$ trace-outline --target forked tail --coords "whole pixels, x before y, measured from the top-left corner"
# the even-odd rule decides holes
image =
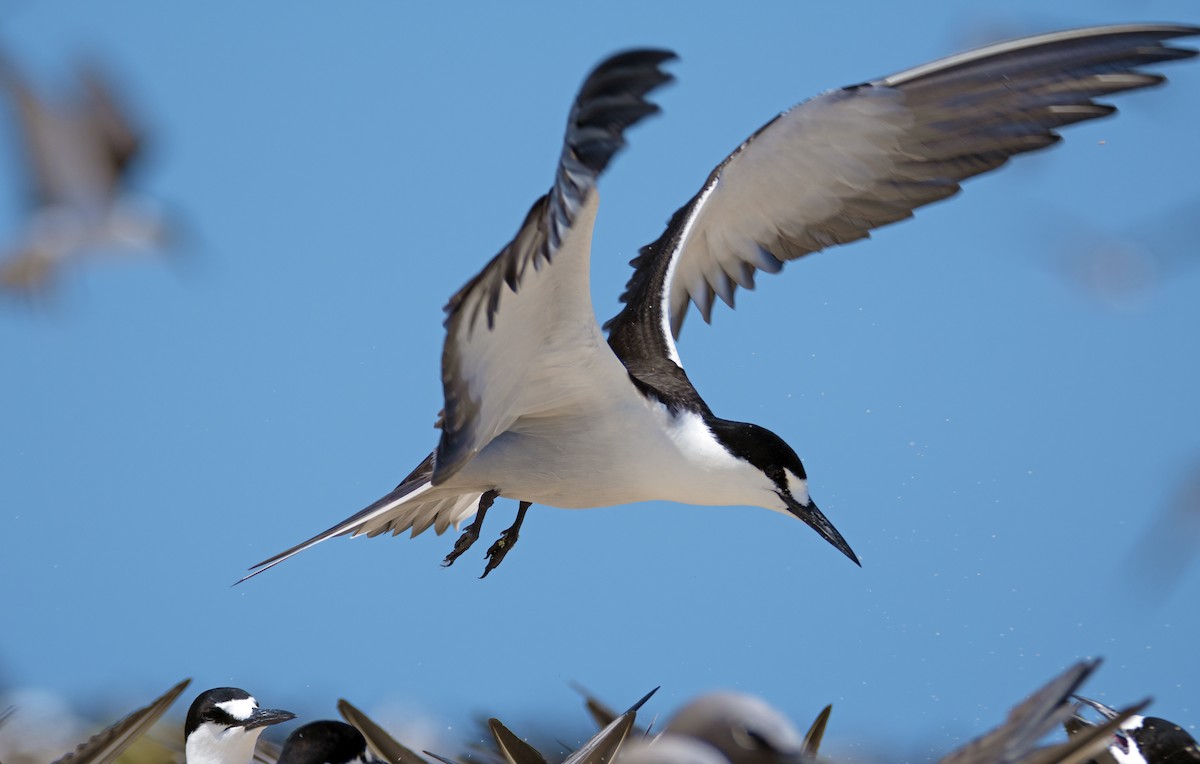
[[[355,514],[323,532],[251,567],[250,572],[235,583],[239,584],[315,545],[335,536],[364,534],[371,537],[387,532],[397,535],[411,529],[411,536],[415,537],[432,526],[439,535],[474,514],[481,494],[475,493],[438,495],[431,482],[433,457],[432,453],[393,490]]]

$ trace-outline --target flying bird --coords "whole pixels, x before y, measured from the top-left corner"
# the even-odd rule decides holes
[[[93,66],[79,68],[80,93],[69,102],[56,103],[41,97],[10,61],[0,58],[0,86],[7,92],[23,138],[23,150],[30,176],[29,202],[30,211],[23,237],[0,256],[0,289],[33,295],[48,289],[61,265],[88,255],[162,250],[169,237],[169,225],[157,205],[126,193],[129,172],[144,146],[143,134],[120,103],[112,86]]]
[[[443,532],[474,516],[443,563],[449,566],[477,540],[487,510],[499,496],[519,501],[516,520],[488,550],[485,577],[514,546],[527,511],[535,503],[573,510],[657,499],[700,505],[758,506],[799,518],[856,564],[857,555],[813,501],[802,459],[781,437],[759,425],[722,419],[711,410],[685,373],[676,343],[690,304],[709,320],[716,296],[732,307],[736,288],[752,288],[757,272],[776,273],[791,259],[868,236],[872,229],[910,217],[916,208],[957,194],[963,180],[1002,166],[1010,157],[1058,142],[1058,128],[1115,112],[1095,99],[1164,82],[1144,66],[1195,56],[1194,50],[1171,47],[1167,41],[1200,33],[1196,26],[1133,24],[1064,31],[1003,42],[818,95],[767,122],[715,168],[699,192],[671,217],[664,233],[635,257],[620,312],[600,328],[589,295],[590,239],[598,205],[597,180],[625,141],[624,131],[658,110],[645,96],[673,78],[660,68],[675,56],[663,50],[636,50],[612,56],[588,75],[571,109],[553,188],[533,205],[514,238],[447,303],[442,368],[444,400],[438,445],[394,490],[326,531],[254,566],[245,579],[333,536]]]

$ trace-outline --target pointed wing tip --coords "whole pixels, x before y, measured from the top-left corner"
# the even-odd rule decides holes
[[[814,762],[818,754],[820,745],[823,739],[832,710],[832,704],[827,704],[814,720],[804,737],[802,744],[802,752]]]
[[[661,684],[651,690],[635,703],[625,712],[626,714],[635,713],[661,688]]]

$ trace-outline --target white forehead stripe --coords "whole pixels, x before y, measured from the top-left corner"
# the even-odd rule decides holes
[[[240,721],[244,721],[250,717],[258,707],[256,700],[251,697],[217,703],[216,706],[234,718]]]
[[[784,469],[788,489],[794,499],[802,505],[807,506],[810,502],[806,479],[801,478],[794,474],[791,470]]]

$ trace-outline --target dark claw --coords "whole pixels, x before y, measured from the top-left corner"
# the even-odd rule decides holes
[[[531,503],[522,501],[519,505],[517,517],[512,526],[503,531],[500,537],[487,551],[488,562],[480,579],[484,578],[500,564],[519,538],[519,531],[527,511]]]
[[[483,573],[480,578],[484,578],[501,563],[508,552],[518,539],[519,534],[514,532],[510,538],[509,531],[512,529],[508,529],[503,532],[501,536],[489,549],[487,553],[488,558],[488,562]]]
[[[442,564],[443,567],[448,567],[454,563],[462,554],[468,550],[479,537],[479,532],[474,522],[466,528],[466,529],[456,542],[452,551],[445,558]]]
[[[442,564],[443,567],[448,567],[473,545],[478,538],[484,518],[488,510],[498,496],[498,491],[494,490],[481,494],[475,518],[456,542],[452,552],[447,555]]]

